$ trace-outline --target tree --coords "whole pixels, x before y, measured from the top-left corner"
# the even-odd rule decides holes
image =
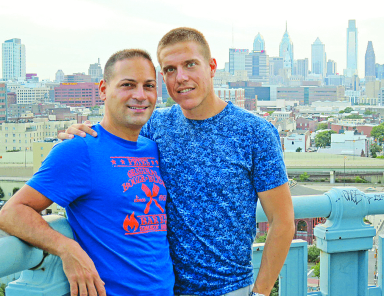
[[[325,123],[319,123],[317,126],[316,130],[321,130],[328,129],[328,123],[324,122]]]
[[[364,118],[360,115],[356,114],[352,114],[344,117],[347,119],[361,119]]]
[[[384,122],[379,125],[372,128],[371,135],[373,137],[380,143],[383,143],[384,141]]]
[[[278,278],[275,283],[274,286],[271,291],[270,296],[279,296],[279,278]]]
[[[267,236],[267,234],[263,234],[265,235],[260,236],[257,238],[256,239],[256,243],[265,243]]]
[[[308,262],[316,262],[320,255],[320,249],[318,248],[314,245],[313,245],[309,247],[308,248]]]
[[[307,181],[309,178],[311,176],[306,173],[308,172],[305,172],[299,176],[301,182],[302,181]]]
[[[5,284],[1,284],[0,289],[0,296],[5,296],[5,291],[6,285]]]
[[[347,107],[344,109],[344,113],[351,113],[353,110],[353,108],[351,107]]]
[[[370,151],[372,156],[372,158],[376,158],[377,157],[377,153],[382,151],[382,147],[379,145],[375,143],[372,143],[370,147]]]
[[[301,146],[300,148],[299,146],[296,150],[296,152],[301,152],[302,150]]]
[[[325,147],[330,145],[331,141],[331,134],[333,134],[337,132],[330,130],[332,131],[327,131],[319,132],[315,137],[315,146],[318,147]]]
[[[364,115],[372,115],[376,113],[369,110],[366,110],[364,113]]]
[[[2,188],[0,186],[0,199],[3,198],[4,198],[4,192]]]
[[[169,97],[166,102],[166,107],[170,107],[175,104],[177,103],[170,97]]]
[[[14,187],[13,190],[13,195],[21,188],[18,187]]]
[[[318,263],[311,268],[314,272],[314,274],[320,281],[320,260]]]

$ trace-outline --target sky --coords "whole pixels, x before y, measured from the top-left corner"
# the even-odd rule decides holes
[[[331,0],[315,1],[289,0],[267,1],[244,0],[240,1],[194,0],[190,1],[154,0],[69,0],[63,1],[41,0],[0,1],[0,42],[18,37],[26,47],[26,63],[27,73],[37,73],[40,79],[54,79],[57,70],[62,69],[66,75],[78,72],[88,73],[89,65],[97,62],[99,57],[102,68],[111,54],[124,48],[142,48],[150,52],[157,66],[156,55],[157,43],[165,33],[174,28],[184,26],[196,28],[203,33],[210,44],[212,55],[217,60],[218,68],[222,69],[229,58],[228,48],[232,47],[252,50],[254,37],[259,33],[264,37],[267,54],[271,57],[278,56],[280,43],[287,23],[288,31],[294,46],[294,59],[308,58],[311,64],[311,44],[319,37],[324,44],[328,59],[336,60],[338,73],[342,74],[346,66],[346,31],[349,19],[355,19],[358,30],[358,69],[360,78],[364,76],[364,59],[368,41],[372,41],[376,57],[376,63],[384,64],[384,17],[382,0],[351,1],[347,2]]]

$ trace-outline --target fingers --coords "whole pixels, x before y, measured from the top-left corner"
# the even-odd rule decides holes
[[[98,274],[97,274],[93,277],[89,275],[82,279],[75,279],[75,277],[74,276],[70,282],[70,295],[73,296],[107,296],[106,293],[105,286],[104,288],[105,283],[101,280]]]
[[[97,132],[90,128],[92,126],[90,122],[88,121],[83,124],[75,124],[69,127],[65,132],[66,133],[59,133],[58,138],[62,140],[72,139],[75,135],[82,137],[85,137],[87,133],[88,134],[92,135],[93,137],[97,137]]]

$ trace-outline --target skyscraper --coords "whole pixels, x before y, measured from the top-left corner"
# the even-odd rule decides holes
[[[357,74],[358,50],[358,32],[356,26],[356,21],[354,20],[349,20],[348,23],[349,24],[347,30],[347,67],[346,76],[351,77],[356,74]]]
[[[291,67],[291,71],[292,70],[293,64],[293,44],[288,33],[287,28],[287,22],[286,24],[286,30],[280,43],[279,50],[279,57],[283,58],[285,64],[289,63]]]
[[[372,41],[368,41],[368,43],[365,55],[365,77],[375,77],[375,55],[372,43]]]
[[[327,70],[326,72],[326,76],[335,75],[337,71],[336,62],[334,60],[330,60],[330,58],[327,62],[326,66]]]
[[[92,82],[99,82],[103,77],[102,69],[100,63],[100,59],[98,59],[98,62],[93,64],[90,64],[88,71],[88,75],[90,75],[92,80]]]
[[[253,47],[253,51],[261,51],[265,50],[265,42],[263,38],[259,32],[256,37],[254,39]]]
[[[230,48],[229,51],[229,73],[233,75],[235,70],[246,70],[246,65],[245,67],[246,61],[246,57],[249,53],[249,49],[240,49]]]
[[[297,75],[300,75],[304,77],[304,80],[307,77],[308,73],[308,58],[304,58],[306,59],[298,59],[297,62]]]
[[[317,38],[311,47],[312,67],[312,73],[315,74],[320,74],[325,77],[325,66],[326,60],[325,45],[321,42],[319,38]]]
[[[26,62],[25,45],[21,43],[21,39],[13,38],[15,39],[6,40],[2,45],[2,72],[3,70],[2,78],[6,80],[16,80],[20,78],[25,79],[26,75]]]

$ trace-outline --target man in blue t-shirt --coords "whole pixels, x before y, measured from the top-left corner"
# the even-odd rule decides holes
[[[160,168],[169,196],[167,203],[168,217],[168,235],[176,279],[175,293],[181,295],[226,295],[230,296],[269,295],[287,255],[294,232],[294,221],[293,208],[283,160],[279,136],[276,129],[266,121],[217,97],[214,92],[213,80],[217,67],[216,61],[211,55],[208,43],[199,31],[189,28],[177,28],[167,33],[159,42],[157,56],[169,94],[178,105],[162,110],[156,110],[142,130],[142,134],[158,143],[160,155]],[[254,284],[251,260],[252,245],[256,232],[256,205],[259,198],[269,221],[269,231],[257,279]],[[66,132],[81,135],[93,132],[85,125],[75,125]],[[66,134],[61,138],[71,138]]]
[[[150,118],[156,103],[156,73],[149,54],[141,50],[123,50],[112,55],[105,65],[104,78],[99,85],[100,98],[105,102],[105,114],[102,121],[93,127],[99,137],[77,137],[72,141],[66,141],[55,146],[42,165],[40,169],[6,204],[0,212],[0,227],[7,232],[20,238],[50,253],[61,257],[64,271],[70,283],[71,295],[110,296],[139,295],[173,296],[174,276],[167,237],[167,216],[165,211],[167,192],[159,170],[159,158],[156,143],[149,139],[139,135],[142,127]],[[69,223],[73,231],[74,241],[51,229],[39,213],[53,202],[65,207]]]

